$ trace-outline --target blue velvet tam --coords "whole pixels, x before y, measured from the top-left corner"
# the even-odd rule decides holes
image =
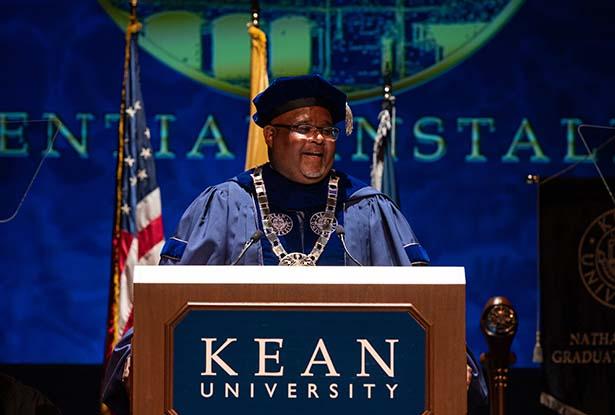
[[[320,106],[326,108],[330,113],[334,124],[345,120],[348,124],[349,112],[346,94],[318,75],[304,75],[302,76],[276,78],[268,88],[255,97],[253,101],[257,110],[253,117],[256,124],[261,127],[269,125],[272,120],[283,113],[299,108],[311,106]]]

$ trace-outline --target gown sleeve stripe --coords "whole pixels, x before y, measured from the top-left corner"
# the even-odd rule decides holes
[[[406,253],[412,265],[429,265],[430,261],[429,257],[426,251],[420,244],[416,243],[411,243],[404,247]]]
[[[176,261],[180,260],[185,250],[188,242],[175,237],[172,237],[166,241],[162,249],[161,253],[161,257]]]

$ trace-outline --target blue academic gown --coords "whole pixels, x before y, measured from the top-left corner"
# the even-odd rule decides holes
[[[174,237],[168,240],[161,254],[161,264],[186,264],[215,265],[229,264],[238,257],[246,241],[262,226],[258,208],[255,201],[252,181],[249,170],[228,181],[208,188],[191,204],[182,217]],[[349,252],[363,265],[404,266],[429,263],[428,256],[419,243],[407,221],[393,202],[381,193],[356,179],[341,172],[336,172],[340,176],[337,207],[335,213],[337,222],[344,227]],[[271,212],[284,214],[293,220],[292,230],[279,238],[287,252],[310,252],[317,237],[309,225],[309,220],[315,213],[324,211],[328,179],[315,184],[305,185],[294,183],[273,170],[269,165],[265,165],[263,171]],[[263,237],[249,249],[239,263],[243,265],[266,265],[278,264],[267,239]],[[338,236],[333,233],[317,265],[351,265],[355,264],[345,255]]]
[[[241,250],[257,229],[262,230],[260,214],[256,202],[250,170],[225,182],[208,188],[194,200],[184,213],[173,237],[168,240],[162,250],[160,265],[228,265],[239,257]],[[339,177],[338,201],[335,213],[336,221],[344,227],[348,251],[363,265],[394,266],[428,265],[429,259],[404,216],[389,198],[358,180],[341,172],[336,172]],[[310,225],[310,219],[314,214],[324,211],[328,179],[315,184],[305,185],[294,183],[275,171],[268,164],[263,167],[263,174],[269,201],[271,213],[283,214],[292,220],[292,228],[286,235],[278,236],[287,252],[310,252],[317,237]],[[264,237],[251,246],[237,265],[276,265],[278,260],[272,252],[270,242]],[[338,237],[334,232],[316,265],[355,265],[344,252]],[[469,406],[485,404],[487,389],[479,366],[468,353],[468,364],[473,368],[475,375],[469,391]],[[117,377],[121,371],[110,367],[107,372],[106,390],[118,392],[119,396],[111,396],[103,400],[113,409],[115,401],[125,404],[124,388],[114,387],[113,373]],[[127,357],[125,338],[117,352]],[[126,413],[119,408],[115,410],[120,415]],[[119,365],[124,359],[116,359]]]

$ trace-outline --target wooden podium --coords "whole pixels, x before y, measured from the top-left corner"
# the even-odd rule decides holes
[[[465,296],[465,277],[463,267],[331,267],[193,266],[141,266],[136,268],[134,291],[133,392],[132,408],[135,415],[217,413],[233,414],[312,413],[387,413],[457,415],[466,413]]]

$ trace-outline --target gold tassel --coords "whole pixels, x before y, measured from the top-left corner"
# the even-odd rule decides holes
[[[347,136],[351,135],[353,130],[353,116],[352,111],[348,103],[346,103],[345,106],[345,132]]]

